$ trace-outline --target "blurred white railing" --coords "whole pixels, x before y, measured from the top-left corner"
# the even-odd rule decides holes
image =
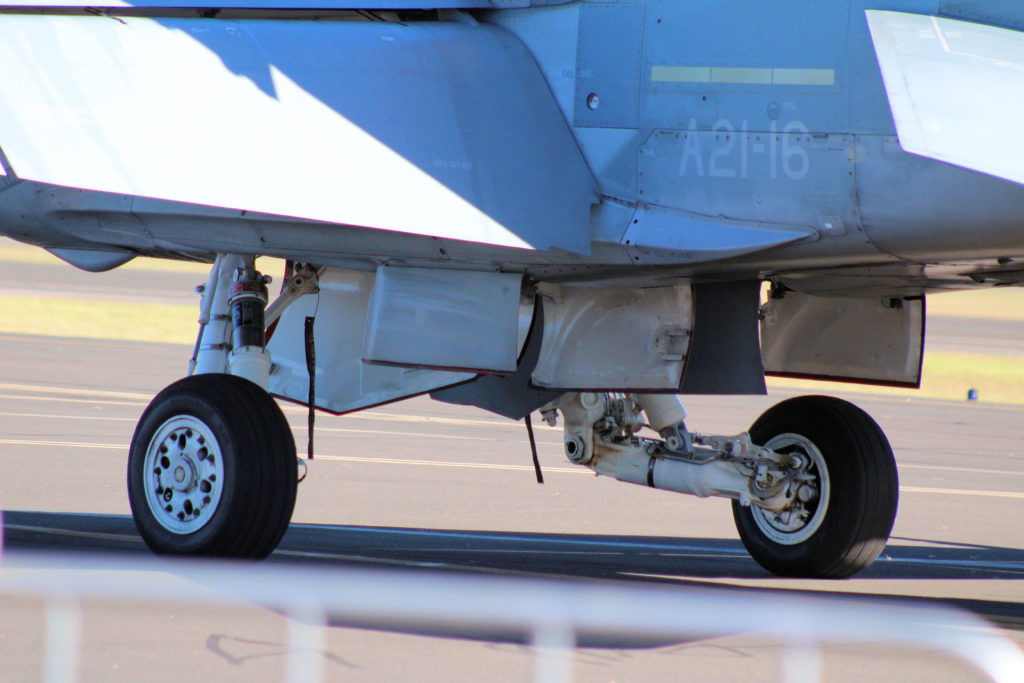
[[[46,681],[74,681],[78,663],[79,601],[90,598],[200,604],[263,605],[289,617],[288,681],[319,681],[323,677],[321,652],[329,619],[383,628],[416,629],[445,628],[515,631],[531,635],[535,653],[535,679],[542,682],[572,680],[572,653],[578,633],[605,637],[693,639],[748,633],[775,639],[782,645],[782,678],[787,681],[820,680],[820,646],[835,643],[875,643],[942,651],[962,658],[999,683],[1024,680],[1024,653],[991,625],[969,613],[947,608],[918,607],[845,598],[781,595],[750,591],[715,590],[408,571],[297,567],[271,563],[253,564],[71,556],[7,554],[0,563],[0,594],[43,597],[47,606]]]

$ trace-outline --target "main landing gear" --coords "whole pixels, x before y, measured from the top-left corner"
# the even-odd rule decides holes
[[[565,454],[572,461],[623,481],[700,496],[729,497],[741,540],[756,561],[775,574],[806,577],[846,577],[870,565],[883,549],[895,519],[898,497],[897,473],[891,449],[878,425],[859,408],[834,398],[811,396],[784,401],[760,416],[749,432],[731,436],[703,435],[687,430],[684,411],[676,395],[568,393],[541,411],[552,425],[560,410],[565,420]],[[267,391],[271,364],[265,341],[267,309],[266,279],[255,270],[255,259],[226,255],[218,257],[204,291],[200,334],[189,376],[161,392],[143,414],[132,442],[128,466],[129,499],[141,537],[157,553],[258,559],[271,553],[287,529],[295,502],[297,479],[295,444],[287,421]],[[271,319],[297,297],[316,291],[316,271],[305,271],[269,309]],[[637,436],[647,426],[661,438]]]
[[[683,421],[685,414],[676,396],[567,394],[543,411],[551,424],[558,409],[565,416],[565,448],[568,459],[623,481],[705,497],[714,496],[732,498],[735,522],[744,545],[757,562],[774,574],[799,577],[846,578],[870,565],[884,548],[894,522],[898,500],[897,470],[891,449],[881,429],[865,412],[847,402],[825,396],[807,396],[784,401],[764,413],[746,434],[729,437],[709,436],[688,432]],[[662,440],[640,438],[634,434],[647,425],[662,435]]]
[[[742,542],[754,559],[769,571],[784,576],[821,577],[847,577],[870,565],[884,548],[895,519],[898,500],[898,476],[891,448],[881,429],[864,411],[847,402],[826,396],[807,396],[787,400],[766,411],[750,428],[751,439],[776,453],[798,456],[804,464],[802,472],[808,481],[790,504],[779,510],[733,502],[733,514]]]

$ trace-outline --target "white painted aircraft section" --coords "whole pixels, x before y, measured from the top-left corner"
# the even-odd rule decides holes
[[[938,17],[871,10],[866,12],[901,146],[905,151],[936,159],[1019,183],[1024,183],[1024,135],[1017,127],[1004,125],[1024,108],[1024,33],[1016,31]]]
[[[0,92],[18,95],[0,98],[0,143],[17,177],[58,185],[521,248],[588,250],[592,185],[567,128],[532,62],[515,59],[529,54],[510,36],[491,30],[444,23],[428,28],[364,22],[251,22],[60,16],[6,16],[0,27]],[[462,127],[434,125],[459,119]],[[549,150],[547,159],[537,157],[538,148]],[[459,62],[476,61],[460,71]]]

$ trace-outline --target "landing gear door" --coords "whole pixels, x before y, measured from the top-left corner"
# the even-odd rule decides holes
[[[925,302],[923,297],[905,298],[852,298],[812,296],[787,290],[783,296],[774,295],[762,309],[761,332],[763,361],[766,375],[854,382],[916,388],[920,385],[925,323]]]

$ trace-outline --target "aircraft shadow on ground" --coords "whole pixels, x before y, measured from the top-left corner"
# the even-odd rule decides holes
[[[799,591],[780,578],[778,587],[770,585],[774,578],[749,558],[739,540],[452,530],[293,524],[270,561],[289,564],[417,569],[428,571],[479,571],[520,576],[536,576],[707,587],[709,579],[756,579],[758,587],[726,588],[735,591]],[[857,575],[857,579],[892,580],[989,580],[1024,579],[1024,550],[972,545],[942,544],[916,539],[894,539],[874,566]],[[129,515],[89,515],[18,511],[4,511],[4,549],[13,552],[131,554],[148,553]],[[948,598],[944,602],[972,611],[1005,628],[1024,631],[1024,603]],[[434,628],[414,631],[422,635],[511,643],[529,643],[529,634],[501,630],[483,633]],[[581,634],[580,646],[630,648],[669,645],[663,640],[625,641]],[[858,593],[857,598],[897,599],[902,603],[932,604],[934,599],[872,592]],[[386,628],[376,623],[334,620],[332,626]],[[842,590],[829,590],[827,580],[815,587],[814,595],[840,595]]]
[[[277,562],[467,570],[479,569],[583,578],[675,583],[689,579],[755,579],[769,582],[774,578],[751,559],[738,539],[573,534],[292,524],[271,561]],[[1024,550],[989,546],[943,543],[920,539],[893,538],[875,565],[857,575],[857,579],[895,580],[983,579],[1024,579]],[[75,514],[9,510],[3,512],[5,548],[12,551],[147,552],[129,515]]]

